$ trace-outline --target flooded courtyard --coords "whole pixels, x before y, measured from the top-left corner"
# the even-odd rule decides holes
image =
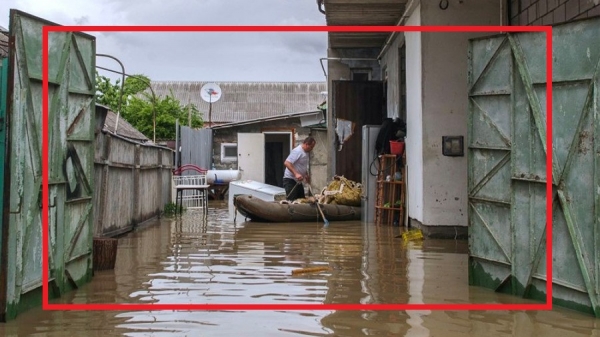
[[[333,222],[325,229],[322,222],[273,224],[229,220],[226,203],[213,203],[206,219],[199,211],[189,210],[180,218],[164,218],[147,224],[119,239],[117,263],[114,270],[97,272],[92,282],[54,303],[258,304],[300,304],[441,303],[531,303],[515,297],[498,294],[486,289],[468,286],[468,247],[466,241],[442,240],[402,243],[400,228],[364,225],[360,222]],[[600,319],[559,308],[550,311],[373,311],[308,311],[113,311],[46,311],[36,308],[22,314],[15,320],[0,325],[0,336],[70,336],[74,335],[107,336],[469,336],[600,336]],[[296,269],[326,266],[323,272],[292,274]]]

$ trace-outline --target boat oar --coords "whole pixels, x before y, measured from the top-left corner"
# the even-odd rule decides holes
[[[319,204],[318,200],[316,200],[316,205],[324,221],[324,227],[328,227],[329,226],[329,222],[324,215],[324,214]],[[314,193],[312,191],[310,183],[308,186],[309,191],[314,197]]]

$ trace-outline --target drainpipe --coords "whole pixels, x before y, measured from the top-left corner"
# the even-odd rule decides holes
[[[318,9],[321,13],[325,15],[326,13],[324,9],[324,8],[323,4],[324,0],[316,0],[318,8]]]
[[[404,24],[406,20],[409,16],[414,10],[414,7],[416,7],[416,5],[420,4],[420,0],[410,0],[407,5],[405,10],[403,14],[396,24],[396,26],[399,26]],[[393,39],[398,32],[392,32],[389,36],[381,50],[381,51],[377,57],[378,60],[380,60],[383,54],[386,52],[390,45],[393,40]]]

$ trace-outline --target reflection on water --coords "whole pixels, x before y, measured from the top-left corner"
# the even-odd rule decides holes
[[[238,223],[228,220],[226,206],[220,204],[220,208],[212,209],[206,222],[201,215],[191,210],[181,219],[165,219],[146,226],[119,239],[118,260],[114,270],[97,272],[91,283],[61,299],[62,303],[234,303],[238,304],[295,303],[326,303],[345,304],[368,303],[507,303],[526,302],[513,297],[497,294],[485,289],[467,286],[467,241],[433,240],[403,244],[399,237],[400,229],[392,227],[364,226],[359,222],[332,222],[326,230],[319,222],[282,224]],[[539,312],[393,311],[165,311],[143,312],[47,312],[35,308],[6,324],[0,324],[0,335],[70,336],[74,334],[142,336],[252,335],[269,336],[290,335],[325,336],[600,336],[599,319],[556,308],[553,312]],[[327,265],[328,271],[291,275],[294,269]]]

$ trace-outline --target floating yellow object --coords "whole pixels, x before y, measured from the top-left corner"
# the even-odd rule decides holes
[[[405,241],[419,240],[423,239],[423,235],[421,230],[419,229],[413,229],[415,230],[410,230],[403,233],[402,236],[403,241],[407,242]]]
[[[292,270],[292,275],[300,274],[304,273],[317,272],[329,270],[330,268],[326,266],[322,266],[324,267],[311,267],[298,269]]]

